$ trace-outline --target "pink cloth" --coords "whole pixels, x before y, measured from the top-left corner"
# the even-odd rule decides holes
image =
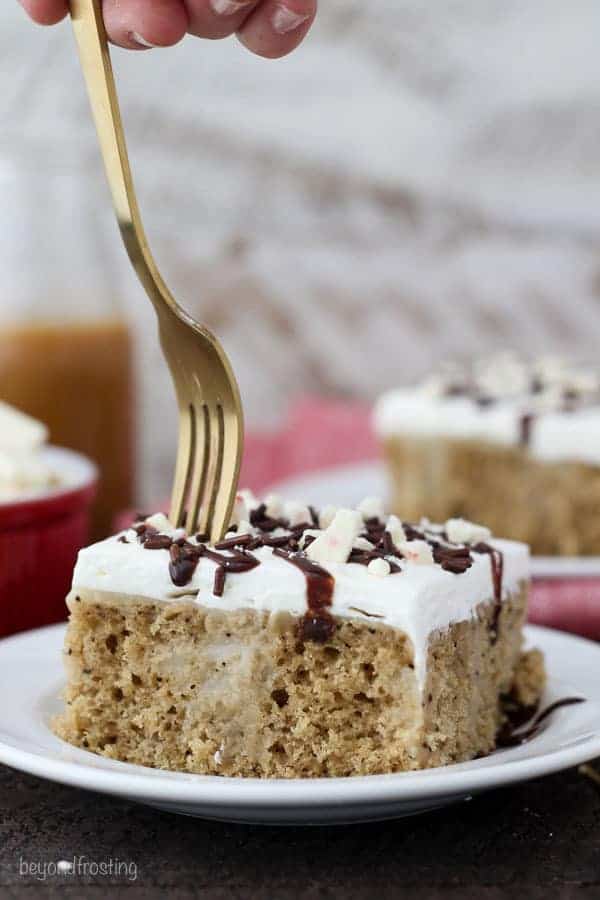
[[[579,634],[600,641],[600,578],[581,577],[565,579],[560,578],[546,578],[534,579],[530,598],[529,619],[533,623],[545,625],[554,628]]]
[[[314,471],[342,464],[378,459],[379,454],[378,445],[370,427],[369,407],[359,403],[306,397],[300,397],[291,407],[287,420],[281,429],[271,432],[250,432],[247,436],[240,484],[259,493],[280,480],[303,472]],[[537,578],[533,583],[530,605],[530,621],[600,640],[600,578]]]
[[[240,483],[258,493],[281,480],[300,473],[314,471],[332,466],[378,458],[379,454],[376,440],[370,428],[370,414],[368,406],[356,403],[300,397],[291,407],[287,420],[279,430],[271,432],[249,433],[246,437],[245,450]]]

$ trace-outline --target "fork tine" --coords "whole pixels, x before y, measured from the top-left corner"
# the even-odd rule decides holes
[[[198,524],[202,501],[206,494],[207,480],[211,455],[211,422],[208,408],[206,404],[193,408],[193,417],[195,432],[195,436],[191,480],[188,495],[188,510],[185,527],[188,534],[192,534],[198,530]]]
[[[223,442],[224,438],[223,419],[223,412],[220,404],[213,408],[209,409],[210,432],[209,451],[210,455],[202,506],[200,512],[200,530],[212,537],[213,530],[212,525],[216,494],[220,483],[223,459]]]
[[[231,489],[237,487],[241,459],[242,441],[242,428],[239,417],[229,412],[224,412],[223,408],[219,405],[218,410],[222,425],[222,448],[220,474],[213,487],[213,507],[212,518],[209,524],[211,540],[215,542],[222,538],[231,521],[236,491]]]
[[[193,420],[194,412],[192,406],[180,406],[179,439],[171,502],[170,518],[175,527],[183,526],[185,515],[185,508],[192,463],[194,456],[195,429]]]

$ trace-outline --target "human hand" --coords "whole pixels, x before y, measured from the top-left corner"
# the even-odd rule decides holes
[[[104,19],[108,36],[114,44],[133,50],[170,46],[179,42],[186,33],[209,39],[223,38],[235,33],[240,41],[251,51],[263,57],[276,58],[286,55],[298,46],[309,30],[315,17],[317,0],[103,0]],[[39,24],[52,25],[63,19],[68,14],[68,0],[19,0],[32,19]]]

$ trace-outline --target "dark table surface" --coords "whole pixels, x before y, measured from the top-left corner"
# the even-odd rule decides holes
[[[468,803],[420,816],[383,823],[315,828],[279,828],[221,824],[171,815],[111,798],[49,783],[0,766],[0,897],[60,896],[73,897],[138,897],[267,898],[273,900],[292,898],[475,898],[487,900],[503,897],[528,900],[577,897],[600,898],[600,786],[577,769],[476,797]],[[128,866],[135,879],[89,875],[52,875],[43,882],[30,866],[83,856],[96,863],[115,858]]]

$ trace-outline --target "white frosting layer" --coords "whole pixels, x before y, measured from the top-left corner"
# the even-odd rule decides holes
[[[440,437],[452,439],[482,440],[504,445],[517,445],[520,439],[520,417],[529,411],[534,414],[528,451],[536,458],[543,461],[579,461],[596,465],[600,464],[600,406],[583,407],[569,412],[547,411],[522,398],[502,399],[489,406],[480,407],[471,398],[438,396],[418,388],[393,390],[381,396],[375,407],[373,419],[376,432],[382,438],[407,435],[421,438]]]
[[[190,583],[184,588],[177,588],[171,581],[168,568],[169,554],[167,550],[147,550],[140,544],[134,531],[124,533],[129,543],[124,543],[113,537],[80,551],[73,579],[73,591],[90,591],[145,598],[150,601],[171,602],[182,597],[200,605],[228,611],[246,608],[270,612],[285,611],[300,617],[307,611],[306,577],[295,565],[273,554],[271,548],[265,547],[252,551],[262,564],[249,571],[237,574],[228,573],[223,597],[212,594],[216,563],[205,557],[201,558]],[[415,670],[421,686],[425,681],[428,637],[434,631],[447,629],[452,623],[469,619],[481,602],[494,602],[490,555],[473,553],[473,566],[460,575],[453,574],[436,565],[402,560],[402,572],[383,577],[356,563],[326,562],[320,564],[334,576],[335,584],[331,613],[336,616],[380,623],[402,630],[411,638],[415,651]],[[514,592],[521,581],[529,577],[529,552],[526,545],[507,541],[491,541],[504,555],[503,596]]]
[[[0,401],[0,502],[11,501],[25,495],[37,493],[58,483],[59,479],[43,458],[41,451],[48,437],[47,429],[41,423],[10,406]]]

